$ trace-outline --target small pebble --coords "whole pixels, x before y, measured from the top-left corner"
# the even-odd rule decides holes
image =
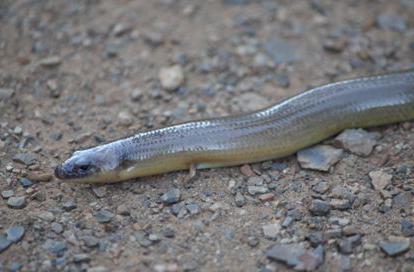
[[[369,177],[371,178],[371,182],[374,189],[378,191],[382,190],[390,184],[391,184],[392,175],[389,174],[381,170],[377,171],[373,171],[369,173]]]
[[[67,212],[71,211],[77,208],[77,207],[76,203],[72,200],[68,200],[70,201],[66,201],[62,206],[63,210]]]
[[[5,199],[7,199],[13,196],[14,196],[14,191],[12,190],[6,190],[1,192],[1,196]]]
[[[21,185],[25,188],[27,188],[33,185],[33,183],[30,179],[26,178],[21,178],[19,181]]]
[[[389,256],[394,257],[404,253],[410,249],[410,239],[408,238],[399,237],[395,237],[393,238],[392,238],[388,241],[380,241],[379,244],[380,248]]]
[[[235,196],[235,203],[237,207],[241,207],[245,205],[246,201],[245,197],[239,192],[237,192]]]
[[[266,257],[272,260],[273,260],[285,263],[290,267],[298,266],[301,262],[299,258],[305,254],[306,252],[302,245],[298,244],[276,244],[268,250],[266,252]]]
[[[129,208],[126,206],[128,205],[122,204],[118,206],[117,209],[117,213],[124,216],[129,216],[130,214]]]
[[[47,173],[34,172],[30,172],[27,177],[29,179],[33,181],[40,182],[47,182],[51,180],[53,176],[51,174]]]
[[[23,226],[18,225],[10,227],[6,232],[8,240],[15,243],[19,242],[22,238],[25,232],[25,230]]]
[[[388,12],[387,12],[380,14],[377,18],[377,23],[380,28],[393,30],[398,32],[402,32],[406,30],[407,26],[405,19],[401,16],[397,14]]]
[[[284,228],[288,228],[293,222],[294,220],[295,219],[289,216],[288,217],[287,216],[283,222],[282,223],[282,227]]]
[[[75,263],[88,262],[92,259],[91,258],[89,254],[83,253],[79,253],[81,254],[75,254],[73,255],[73,259]]]
[[[251,185],[253,186],[248,186],[247,189],[250,195],[253,195],[267,193],[268,191],[268,187],[266,186],[257,186]]]
[[[404,236],[409,237],[414,236],[414,224],[411,220],[407,219],[403,219],[401,222],[401,231]]]
[[[159,73],[159,77],[161,84],[162,87],[167,90],[172,91],[180,87],[184,80],[184,75],[181,66],[176,65],[174,66],[161,68],[160,72]]]
[[[51,239],[47,239],[43,246],[43,248],[49,251],[57,256],[63,256],[64,253],[67,249],[67,247],[65,243],[61,241]]]
[[[36,217],[42,220],[50,222],[54,221],[55,218],[52,212],[46,211],[41,211],[36,214]]]
[[[167,227],[163,229],[162,232],[164,236],[164,237],[169,238],[174,238],[175,236],[175,230],[169,227]]]
[[[128,110],[123,110],[119,112],[118,115],[119,124],[123,126],[128,126],[132,125],[133,122],[133,118],[131,114]]]
[[[1,234],[0,235],[0,253],[6,250],[12,243],[12,241],[8,240],[5,235]],[[0,267],[1,269],[1,265]]]
[[[114,215],[114,214],[107,210],[101,210],[96,213],[95,212],[95,217],[99,223],[108,223],[113,219]]]
[[[143,91],[140,89],[134,89],[131,94],[131,100],[134,102],[139,102],[141,99],[143,95]]]
[[[198,204],[194,203],[190,203],[190,204],[185,205],[186,209],[188,210],[191,215],[193,215],[197,214],[201,212],[200,206]]]
[[[265,237],[271,239],[276,239],[278,235],[279,234],[281,229],[281,225],[278,223],[274,223],[272,224],[264,225],[262,228],[263,232]]]
[[[348,129],[343,131],[340,135],[336,137],[335,141],[341,145],[344,148],[354,154],[365,157],[371,154],[373,149],[377,143],[377,141],[380,137],[380,134],[375,132],[368,132],[362,129]]]
[[[25,207],[26,205],[26,197],[24,196],[20,196],[16,197],[10,197],[7,202],[7,205],[12,208],[20,209]]]
[[[93,185],[92,190],[96,197],[101,198],[105,197],[107,192],[107,190],[105,186],[94,186]]]
[[[312,190],[316,192],[317,193],[322,194],[326,193],[329,189],[329,183],[325,181],[321,181],[316,184],[317,185],[312,186]]]
[[[42,66],[49,68],[55,67],[61,64],[62,61],[60,57],[58,56],[51,56],[40,60],[39,63]]]
[[[179,189],[175,188],[173,189],[172,189],[163,194],[160,199],[164,204],[169,205],[179,202],[181,197],[181,193]]]
[[[14,92],[14,90],[9,88],[0,88],[0,101],[4,100],[8,100],[9,99],[13,96]]]
[[[85,236],[84,235],[81,239],[85,244],[89,248],[98,246],[99,242],[99,241],[96,237],[89,235]]]
[[[51,225],[51,227],[52,231],[53,231],[58,234],[62,233],[63,232],[63,228],[62,224],[54,222]]]
[[[33,165],[34,164],[38,161],[37,157],[38,156],[33,153],[19,153],[13,156],[13,160],[19,163],[21,163],[27,166]]]
[[[311,169],[322,171],[327,171],[340,160],[343,154],[343,150],[334,148],[330,146],[324,145],[317,145],[315,146],[301,150],[297,153],[297,157],[300,164],[302,168]]]
[[[331,209],[329,203],[325,201],[319,200],[313,200],[310,207],[309,206],[309,210],[313,215],[320,216],[325,216],[329,214]]]
[[[341,253],[346,254],[350,254],[352,253],[354,248],[359,245],[361,244],[361,235],[357,235],[359,234],[344,238],[339,242],[339,249]]]

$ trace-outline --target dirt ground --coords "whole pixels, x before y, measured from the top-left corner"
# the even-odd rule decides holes
[[[367,130],[382,134],[372,153],[365,158],[346,151],[340,161],[327,172],[302,169],[294,155],[285,159],[245,166],[200,171],[191,184],[182,183],[187,172],[177,172],[103,186],[69,184],[52,179],[46,182],[56,165],[69,157],[73,151],[132,135],[138,131],[191,120],[250,111],[275,103],[279,99],[313,86],[342,79],[410,68],[414,62],[414,4],[413,0],[385,1],[330,1],[210,0],[206,1],[166,0],[143,1],[53,0],[2,0],[0,4],[0,194],[0,271],[282,271],[291,269],[325,271],[414,271],[413,227],[414,161],[414,127],[411,122]],[[299,247],[309,252],[305,268],[270,257],[270,248],[286,245],[286,258],[295,258]],[[159,77],[161,69],[177,65],[184,78],[176,81],[177,88],[167,88]],[[389,182],[379,191],[372,183],[372,172],[377,172]],[[329,211],[314,212],[315,199],[329,204]],[[396,257],[386,252],[384,242],[401,241],[390,246],[398,247]],[[178,199],[162,200],[178,193]]]

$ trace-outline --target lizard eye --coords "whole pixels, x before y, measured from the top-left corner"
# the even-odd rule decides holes
[[[79,168],[81,171],[88,171],[91,167],[91,165],[87,164],[83,164],[85,165],[80,165]]]

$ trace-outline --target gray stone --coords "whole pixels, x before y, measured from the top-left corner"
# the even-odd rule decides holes
[[[152,241],[147,238],[144,232],[140,231],[138,231],[134,233],[134,236],[137,242],[143,247],[147,247],[151,245],[152,243]]]
[[[55,218],[52,212],[46,211],[41,211],[37,213],[36,216],[38,218],[45,221],[50,222],[54,221]]]
[[[64,252],[67,250],[67,246],[64,242],[50,239],[47,239],[43,246],[43,248],[47,250],[53,254],[57,256],[63,256]]]
[[[35,164],[37,161],[37,155],[36,155],[33,153],[19,153],[13,156],[13,160],[19,163],[21,163],[27,166],[29,166]]]
[[[414,236],[414,224],[411,220],[407,219],[403,219],[401,222],[401,231],[404,236],[409,237]]]
[[[18,225],[10,227],[6,232],[8,240],[15,243],[21,240],[24,235],[25,231],[24,227],[19,225]]]
[[[329,189],[329,183],[325,181],[321,181],[319,182],[315,185],[312,188],[312,190],[320,194],[322,194],[326,193]]]
[[[54,222],[51,225],[51,227],[52,231],[53,231],[58,234],[62,233],[63,232],[63,228],[62,224]]]
[[[113,58],[117,56],[118,56],[120,49],[119,45],[114,43],[109,43],[105,45],[105,56],[108,58]]]
[[[247,241],[248,245],[252,247],[256,247],[259,243],[260,241],[258,237],[254,236],[249,236],[248,238],[247,236]]]
[[[380,28],[394,30],[392,31],[402,32],[406,30],[407,28],[407,24],[404,18],[397,14],[392,13],[388,12],[387,12],[380,14],[377,18],[377,23]]]
[[[107,210],[99,210],[95,215],[95,217],[99,223],[109,223],[112,219],[114,216],[114,214]]]
[[[344,148],[350,152],[357,155],[366,157],[370,155],[373,149],[377,143],[377,139],[380,139],[380,134],[375,132],[368,132],[362,129],[348,129],[343,131],[340,135],[336,137],[336,141]]]
[[[250,92],[248,92],[234,97],[232,100],[232,104],[236,105],[244,111],[246,112],[249,111],[254,111],[263,108],[268,105],[269,105],[269,101],[263,97],[258,94]]]
[[[105,197],[107,192],[107,190],[105,186],[94,186],[93,185],[92,190],[96,197],[101,198]]]
[[[267,186],[257,186],[251,185],[253,186],[248,186],[247,191],[248,189],[249,194],[252,195],[260,194],[268,192],[268,190]]]
[[[390,241],[380,241],[379,244],[380,248],[389,256],[394,257],[404,253],[410,249],[410,242],[409,238],[400,238]]]
[[[302,168],[312,169],[322,171],[329,171],[330,167],[336,164],[341,158],[343,154],[343,150],[334,148],[330,146],[324,145],[318,145],[305,149],[301,150],[297,153],[297,157],[300,164]]]
[[[330,204],[332,208],[332,209],[341,210],[346,210],[351,208],[351,204],[349,200],[347,199],[332,199],[330,200]]]
[[[193,215],[197,214],[201,212],[200,206],[198,204],[194,203],[190,203],[185,206],[187,210],[188,210],[191,215]]]
[[[124,216],[129,216],[130,214],[129,207],[127,205],[123,204],[122,204],[118,206],[117,209],[117,213]]]
[[[289,227],[292,223],[294,220],[292,217],[288,216],[289,217],[286,217],[284,221],[282,223],[282,227],[285,228]]]
[[[60,57],[58,56],[51,56],[40,60],[39,63],[41,65],[45,67],[51,68],[56,66],[60,64],[61,64],[62,61]]]
[[[301,57],[298,51],[297,45],[291,42],[286,41],[276,38],[272,38],[271,40],[267,41],[264,45],[265,52],[278,64],[295,62],[301,59]]]
[[[77,207],[76,203],[72,200],[68,200],[70,201],[66,201],[63,205],[62,207],[64,211],[68,212],[73,210],[77,208]]]
[[[312,233],[307,236],[307,240],[309,240],[310,244],[314,247],[321,245],[326,243],[326,238],[323,232],[315,232],[313,233]]]
[[[184,80],[184,74],[182,68],[178,65],[174,65],[176,66],[166,67],[162,68],[159,73],[159,79],[163,88],[167,90],[172,91],[180,87]]]
[[[14,92],[14,90],[9,88],[0,88],[0,102],[1,100],[5,100],[9,99],[13,96]]]
[[[237,207],[241,207],[245,205],[246,201],[244,196],[239,192],[237,192],[235,196],[235,203]]]
[[[329,214],[331,209],[329,203],[321,200],[313,200],[309,208],[310,212],[314,215],[319,216],[325,216]]]
[[[374,189],[379,191],[384,189],[385,188],[390,184],[391,184],[392,175],[389,174],[381,170],[377,171],[372,171],[369,173],[370,179],[371,177],[371,182]]]
[[[21,185],[25,188],[27,188],[33,185],[33,183],[30,179],[26,178],[22,178],[19,180]]]
[[[10,197],[7,202],[7,205],[12,208],[19,209],[24,208],[26,205],[26,197],[24,196],[21,196],[17,197]]]
[[[361,235],[357,234],[346,238],[343,238],[339,243],[339,249],[341,253],[346,254],[350,254],[352,253],[354,248],[359,245],[361,244]]]
[[[175,188],[168,191],[161,196],[161,200],[164,204],[169,205],[179,202],[181,197],[181,193],[179,189]]]
[[[393,207],[406,210],[406,211],[410,211],[412,209],[413,197],[411,193],[409,192],[403,191],[393,197],[392,203]]]
[[[1,234],[0,235],[0,253],[6,250],[12,243],[12,241],[8,240],[5,235]]]
[[[262,229],[264,234],[266,238],[272,239],[276,239],[278,235],[279,234],[281,229],[281,225],[278,223],[274,223],[272,224],[268,224],[263,226]]]
[[[169,227],[167,227],[163,229],[162,232],[164,236],[164,237],[168,238],[172,238],[175,237],[175,230]]]
[[[84,235],[81,239],[85,244],[88,247],[94,247],[98,246],[99,242],[99,241],[96,237],[89,235],[85,236]]]
[[[292,267],[296,266],[301,262],[299,258],[305,254],[306,252],[302,245],[298,244],[277,244],[273,246],[273,247],[266,251],[266,257],[272,260],[279,261],[285,263],[289,266]]]
[[[1,196],[5,199],[7,199],[13,196],[14,196],[14,191],[12,190],[6,190],[1,192]]]
[[[75,263],[88,262],[92,259],[91,258],[89,254],[83,253],[79,253],[81,254],[74,254],[73,256],[73,260]]]

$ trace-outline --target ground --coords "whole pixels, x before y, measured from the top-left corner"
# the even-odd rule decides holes
[[[74,151],[131,135],[139,131],[185,121],[255,110],[311,87],[338,80],[405,69],[413,67],[414,53],[414,2],[409,0],[389,1],[312,1],[222,0],[200,1],[171,0],[139,1],[56,0],[44,1],[17,0],[0,2],[0,256],[0,271],[235,271],[285,271],[304,263],[309,271],[413,271],[414,262],[413,235],[413,166],[414,128],[411,123],[396,124],[368,130],[381,135],[368,157],[344,151],[338,163],[325,172],[303,169],[294,155],[285,159],[244,166],[200,171],[190,183],[183,183],[186,172],[170,173],[111,185],[97,186],[65,183],[50,177],[54,168]],[[174,66],[171,82],[160,82],[160,70]],[[294,264],[272,258],[272,249],[284,251]],[[398,254],[385,253],[386,241],[395,241]],[[307,250],[307,262],[293,257],[303,250]],[[335,145],[331,138],[326,144]]]

